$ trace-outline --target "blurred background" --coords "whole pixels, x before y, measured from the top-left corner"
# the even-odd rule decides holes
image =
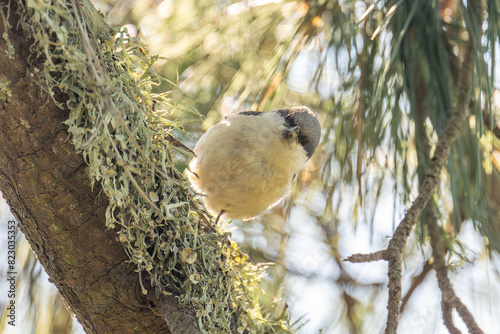
[[[387,311],[387,264],[383,261],[365,264],[352,264],[342,261],[350,255],[384,249],[395,228],[416,195],[426,167],[426,155],[431,154],[451,112],[457,80],[456,68],[469,35],[464,28],[471,20],[469,10],[457,0],[427,1],[305,1],[257,0],[239,1],[217,0],[113,1],[93,1],[110,24],[138,39],[148,53],[160,56],[153,68],[165,78],[155,89],[159,91],[170,91],[180,104],[167,115],[183,122],[185,132],[175,134],[191,149],[204,131],[230,113],[245,110],[265,111],[305,104],[317,112],[323,131],[320,147],[296,180],[291,195],[279,205],[249,222],[232,221],[225,226],[253,262],[272,262],[261,288],[285,301],[300,333],[380,333],[384,331]],[[434,199],[440,224],[449,244],[447,261],[456,293],[468,307],[485,333],[497,333],[500,314],[500,145],[498,71],[495,61],[499,53],[498,10],[494,1],[488,1],[480,47],[475,58],[474,97],[467,128],[453,149],[447,169],[441,175],[440,189]],[[5,323],[7,265],[0,260],[0,333],[82,333],[80,326],[68,312],[22,235],[17,234],[17,283],[18,325],[15,329]],[[403,266],[403,302],[399,333],[449,333],[442,323],[441,296],[431,264],[431,252],[423,224],[418,224],[406,247]],[[14,219],[3,201],[0,206],[0,254],[6,252],[7,221]],[[455,314],[457,327],[466,333],[466,327]],[[183,169],[188,161],[180,155],[178,168]]]

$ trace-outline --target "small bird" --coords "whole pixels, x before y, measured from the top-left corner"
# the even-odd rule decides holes
[[[245,111],[227,116],[223,121],[210,128],[198,141],[194,149],[194,156],[189,165],[190,172],[188,176],[194,190],[202,195],[206,208],[213,214],[218,214],[217,221],[222,214],[224,218],[248,220],[278,203],[288,192],[293,178],[303,167],[314,152],[320,140],[321,128],[315,114],[307,107],[301,106],[269,112]]]

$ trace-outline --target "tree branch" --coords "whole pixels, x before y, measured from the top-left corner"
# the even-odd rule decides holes
[[[367,254],[354,254],[343,260],[345,261],[353,263],[357,263],[372,262],[382,260],[387,260],[386,255],[386,250],[381,250],[376,252]]]
[[[447,126],[444,132],[439,139],[434,155],[430,161],[429,168],[421,186],[417,197],[394,233],[386,250],[366,255],[357,254],[350,257],[351,262],[364,262],[385,259],[389,261],[389,284],[388,315],[385,334],[395,334],[399,323],[401,294],[401,257],[409,235],[421,214],[437,187],[441,171],[448,158],[451,147],[457,138],[465,122],[471,88],[474,48],[472,38],[470,38],[464,56],[459,75],[458,84],[457,101]],[[465,309],[461,311],[466,315]]]
[[[473,317],[467,308],[456,295],[450,282],[448,276],[448,271],[446,266],[445,257],[446,252],[441,238],[442,234],[440,229],[437,224],[437,218],[434,210],[429,210],[430,217],[427,221],[427,225],[431,241],[431,245],[433,250],[433,254],[434,262],[432,266],[436,272],[439,286],[442,292],[442,309],[444,322],[450,333],[460,333],[453,324],[452,311],[455,308],[466,324],[470,333],[477,334],[483,333],[483,332],[476,323]]]
[[[0,36],[7,36],[15,50],[14,59],[8,59],[8,43],[0,37],[0,82],[8,82],[9,97],[0,98],[0,188],[23,233],[53,282],[87,333],[200,333],[193,315],[187,316],[191,309],[181,309],[175,297],[157,299],[151,287],[147,296],[143,296],[135,266],[130,264],[121,244],[117,240],[116,232],[112,230],[106,231],[104,222],[108,198],[99,195],[101,188],[97,185],[91,188],[86,165],[81,155],[75,153],[74,147],[68,140],[67,128],[63,123],[68,117],[68,111],[59,109],[34,81],[30,73],[32,64],[28,61],[31,42],[19,27],[19,18],[16,14],[15,1],[11,1],[9,22],[5,25],[0,15]],[[58,101],[68,101],[67,95],[59,94]],[[0,8],[10,1],[0,0]],[[11,26],[7,35],[3,28]]]
[[[432,268],[431,264],[427,260],[423,267],[422,272],[417,276],[413,277],[411,285],[407,293],[406,294],[402,299],[401,304],[400,313],[403,313],[405,309],[407,304],[411,298],[411,297],[416,290],[423,282]]]
[[[441,304],[443,316],[443,320],[445,325],[450,333],[451,334],[461,334],[461,333],[455,326],[453,322],[452,312],[453,308],[448,304],[447,304],[442,301]]]

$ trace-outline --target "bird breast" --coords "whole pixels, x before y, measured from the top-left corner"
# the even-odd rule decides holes
[[[226,218],[242,219],[246,220],[254,217],[267,208],[276,204],[287,193],[293,176],[303,167],[307,160],[307,156],[302,146],[295,140],[287,140],[283,135],[285,128],[282,117],[275,113],[264,113],[258,116],[235,115],[209,129],[200,139],[196,145],[194,151],[196,155],[189,165],[192,172],[188,176],[196,191],[204,195],[204,201],[207,208],[213,213],[218,213],[224,209]]]

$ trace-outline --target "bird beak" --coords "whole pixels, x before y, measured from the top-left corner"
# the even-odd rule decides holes
[[[285,129],[284,136],[286,139],[291,141],[292,140],[297,139],[300,132],[300,127],[298,126],[291,126],[293,127],[288,127]]]

